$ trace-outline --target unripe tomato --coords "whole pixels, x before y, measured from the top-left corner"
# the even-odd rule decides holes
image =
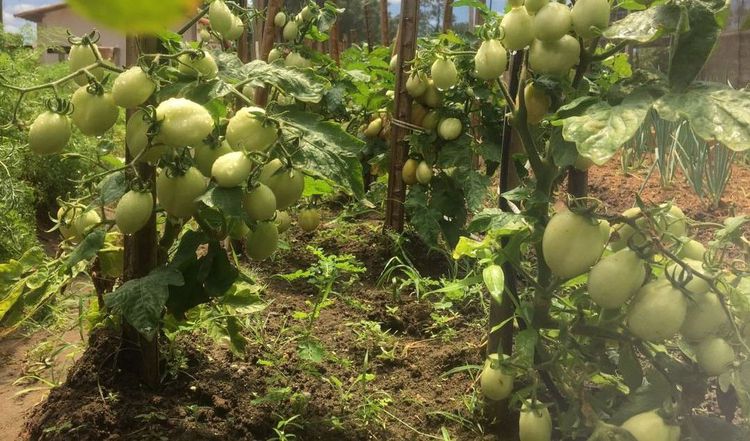
[[[380,133],[383,127],[383,120],[379,117],[374,118],[367,126],[363,132],[365,136],[372,138],[377,137]]]
[[[290,67],[305,68],[310,66],[310,62],[300,54],[296,52],[291,52],[286,56],[285,61],[285,65]]]
[[[212,167],[211,174],[219,187],[235,187],[240,186],[247,181],[253,168],[253,162],[247,156],[245,152],[238,151],[225,154],[217,158]]]
[[[677,254],[678,257],[683,258],[688,258],[699,261],[703,261],[705,254],[707,250],[703,244],[693,239],[688,239],[690,240],[684,241],[680,249]]]
[[[585,39],[594,37],[599,34],[592,29],[593,27],[602,31],[608,27],[610,18],[610,6],[608,0],[577,0],[571,11],[571,17],[573,28],[578,36]]]
[[[548,42],[543,42],[539,40],[534,40],[531,45],[529,53],[529,65],[532,70],[539,74],[546,74],[556,76],[562,76],[568,73],[572,67],[576,65],[580,60],[580,44],[577,39],[569,35],[565,35],[559,40]]]
[[[436,87],[440,90],[446,90],[451,88],[457,84],[458,80],[458,73],[455,65],[453,61],[449,59],[437,58],[431,67],[431,76]]]
[[[93,209],[85,212],[74,217],[71,223],[71,229],[74,234],[74,238],[79,241],[86,237],[92,228],[93,228],[101,223],[101,218],[97,212]]]
[[[64,149],[70,139],[71,131],[70,118],[66,115],[59,114],[51,111],[45,111],[35,118],[30,127],[28,140],[30,149],[35,153],[41,155],[46,155],[58,153]]]
[[[299,32],[298,24],[294,20],[290,20],[292,21],[287,22],[283,29],[283,39],[288,42],[291,42],[297,39]]]
[[[528,46],[534,40],[533,24],[533,20],[524,7],[512,8],[503,18],[500,24],[504,31],[504,35],[502,41],[503,46],[508,50],[514,51],[522,49]]]
[[[539,124],[548,112],[551,105],[551,98],[545,93],[543,89],[537,87],[532,83],[528,83],[524,89],[524,98],[527,114],[527,122],[532,125]]]
[[[684,285],[684,287],[687,291],[694,295],[704,294],[710,290],[710,284],[705,280],[693,274],[691,280]],[[688,273],[682,266],[676,263],[673,263],[666,267],[666,273],[677,282],[687,279]],[[684,259],[684,262],[694,271],[708,276],[712,275],[703,267],[703,262],[690,259]]]
[[[655,411],[651,411],[635,415],[623,423],[621,427],[631,433],[637,441],[679,441],[681,432],[679,426],[668,425],[661,416],[659,416]]]
[[[274,25],[277,27],[282,27],[286,24],[287,18],[286,14],[282,11],[277,13],[274,18]]]
[[[134,108],[146,102],[156,89],[156,84],[141,67],[136,66],[127,70],[121,74],[114,80],[112,88],[112,96],[116,105],[125,108]]]
[[[545,42],[550,42],[559,40],[570,31],[572,24],[570,9],[565,5],[554,1],[549,3],[536,13],[533,19],[533,27],[534,37],[539,40]]]
[[[212,37],[209,31],[205,28],[201,28],[198,34],[199,40],[199,41],[204,42],[208,42],[210,41]]]
[[[217,158],[233,151],[232,149],[226,141],[223,141],[219,146],[215,146],[205,143],[201,143],[196,146],[194,150],[194,165],[205,177],[211,177],[211,172],[213,165]]]
[[[278,210],[285,210],[299,199],[304,191],[304,175],[300,170],[292,168],[287,168],[280,159],[275,159],[264,166],[259,177],[259,181],[269,187],[274,193]]]
[[[77,210],[74,208],[59,207],[57,214],[57,221],[59,224],[59,230],[64,239],[73,239],[75,236],[75,232],[73,228],[72,223],[74,217]]]
[[[429,132],[434,131],[438,126],[440,119],[439,115],[436,111],[432,110],[427,112],[422,121],[422,127]]]
[[[667,212],[660,212],[655,215],[655,221],[662,239],[667,232],[671,236],[680,237],[685,235],[687,231],[687,218],[679,207],[673,204]],[[639,231],[637,231],[629,225],[625,224],[619,227],[618,233],[620,237],[620,241],[614,246],[619,247],[627,246],[628,240],[637,246],[645,245],[646,237]],[[639,207],[632,207],[621,214],[632,219],[639,218],[635,221],[639,230],[643,230],[647,226],[647,222],[644,217],[640,217],[641,211]]]
[[[522,407],[519,418],[519,437],[520,441],[550,441],[552,432],[552,421],[548,408],[538,408],[534,409],[530,407],[530,403],[526,402]]]
[[[277,211],[275,220],[277,227],[279,233],[282,233],[288,230],[291,225],[292,220],[290,216],[287,211]]]
[[[698,341],[717,334],[730,327],[731,322],[719,298],[715,293],[708,292],[700,295],[694,295],[688,303],[686,318],[680,332],[685,339],[693,341]]]
[[[494,39],[483,41],[474,58],[475,71],[476,77],[488,81],[498,79],[507,68],[507,53],[500,41]]]
[[[120,232],[126,235],[132,234],[138,231],[146,225],[152,214],[154,205],[153,200],[153,195],[149,192],[142,192],[130,190],[121,197],[116,207],[115,214],[115,222]]]
[[[461,121],[457,118],[449,117],[451,118],[446,118],[440,121],[438,128],[438,135],[443,139],[449,141],[457,139],[461,135],[463,128]]]
[[[105,93],[98,95],[89,93],[85,85],[75,91],[71,99],[73,106],[73,111],[70,118],[83,134],[90,136],[101,136],[115,124],[119,114],[119,110],[114,101],[110,93]]]
[[[591,269],[588,280],[588,292],[594,302],[599,306],[606,309],[620,308],[637,292],[643,283],[646,276],[646,270],[643,260],[633,251],[629,249],[624,249],[602,259]]]
[[[273,221],[264,221],[257,224],[255,228],[248,234],[246,242],[246,253],[249,258],[256,260],[263,260],[271,256],[276,250],[278,246],[278,231]]]
[[[311,232],[317,229],[321,221],[321,215],[318,209],[311,208],[307,208],[300,211],[298,218],[298,223],[301,229],[306,232]]]
[[[203,55],[184,54],[178,57],[178,68],[181,74],[194,78],[200,77],[207,79],[212,79],[216,77],[218,73],[218,67],[213,56],[209,52],[203,51]]]
[[[665,279],[658,279],[644,285],[638,292],[628,312],[627,325],[630,332],[640,339],[652,342],[660,342],[675,335],[683,325],[687,311],[687,300],[681,291],[673,286]]]
[[[540,10],[549,3],[549,0],[526,0],[524,3],[524,7],[529,14],[532,15],[536,14]]]
[[[225,4],[223,0],[216,0],[211,3],[208,10],[209,22],[213,30],[223,35],[230,30],[233,24],[233,15],[229,7]]]
[[[237,16],[233,16],[233,22],[232,26],[229,31],[223,34],[224,38],[228,40],[233,41],[239,39],[242,35],[245,29],[245,25],[241,18]]]
[[[272,218],[276,212],[276,198],[272,190],[267,186],[263,184],[259,184],[254,188],[250,189],[243,197],[243,207],[249,219],[254,221],[267,220]]]
[[[428,184],[431,180],[433,176],[433,171],[431,166],[425,161],[421,161],[418,166],[416,170],[416,179],[419,183],[424,185]]]
[[[418,167],[419,163],[414,159],[408,159],[404,164],[402,168],[402,178],[405,184],[409,185],[413,185],[417,183],[416,171]]]
[[[426,107],[416,101],[412,101],[411,106],[410,123],[419,126],[423,126],[423,121],[428,111]]]
[[[132,158],[138,158],[139,162],[155,163],[166,153],[170,150],[170,147],[165,145],[160,141],[158,136],[152,140],[152,145],[149,145],[148,132],[150,124],[144,117],[147,114],[142,110],[136,110],[128,120],[126,126],[126,146]],[[145,152],[141,153],[144,149],[148,149]]]
[[[310,6],[308,5],[303,8],[300,13],[301,16],[304,21],[309,21],[314,18],[314,13]]]
[[[96,44],[86,45],[82,44],[71,45],[69,56],[69,65],[71,73],[91,65],[97,61],[97,57],[101,59],[101,55]],[[97,67],[90,70],[90,72],[99,82],[103,79],[105,72],[101,67]],[[83,86],[88,84],[88,77],[84,74],[79,74],[74,79],[79,86]]]
[[[156,191],[157,199],[162,208],[170,215],[179,218],[188,218],[192,216],[197,208],[195,200],[205,192],[206,188],[206,181],[202,174],[195,167],[190,167],[183,175],[170,177],[167,173],[166,168],[161,170],[156,179]]]
[[[283,54],[279,49],[275,48],[273,48],[269,53],[267,61],[268,63],[272,63],[278,59],[282,58]]]
[[[173,147],[193,146],[201,143],[210,134],[214,127],[214,121],[210,114],[203,106],[184,98],[171,98],[159,104],[156,110],[156,117],[160,124],[159,136],[162,142]]]
[[[405,87],[408,94],[413,98],[417,98],[423,95],[427,89],[427,80],[425,74],[420,72],[413,72],[407,79]]]
[[[226,139],[230,146],[235,149],[242,149],[248,152],[259,151],[263,151],[267,149],[276,142],[278,135],[278,130],[275,124],[270,121],[264,121],[265,110],[259,107],[250,106],[241,108],[229,121],[226,130]]]
[[[562,279],[569,279],[584,273],[598,261],[605,248],[607,240],[602,233],[601,223],[566,209],[554,215],[550,220],[544,232],[542,241],[543,257],[553,274]]]
[[[390,60],[389,65],[389,70],[394,73],[396,73],[398,69],[398,59],[397,55],[393,55]]]
[[[430,77],[427,81],[427,86],[424,94],[419,97],[420,101],[425,105],[429,107],[434,108],[440,107],[442,100],[442,96],[440,92],[435,85],[433,80]]]
[[[513,389],[514,380],[512,376],[504,372],[498,363],[499,363],[497,354],[491,354],[485,361],[483,369],[480,375],[480,388],[484,397],[497,401],[505,399],[509,397]]]
[[[701,342],[696,348],[695,352],[698,364],[705,373],[709,376],[719,376],[731,370],[735,361],[735,351],[727,341],[722,338],[715,337],[709,338]]]

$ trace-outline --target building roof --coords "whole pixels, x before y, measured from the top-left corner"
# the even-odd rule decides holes
[[[41,22],[43,18],[47,13],[58,10],[63,9],[69,6],[65,3],[58,3],[27,10],[14,14],[15,17],[20,18],[37,23]]]

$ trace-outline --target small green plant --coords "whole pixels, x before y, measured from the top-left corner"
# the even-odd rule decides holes
[[[294,433],[287,433],[288,430],[299,430],[303,427],[295,421],[301,415],[295,415],[288,418],[285,418],[278,416],[280,418],[273,430],[275,434],[274,436],[268,439],[268,441],[289,441],[298,439]]]

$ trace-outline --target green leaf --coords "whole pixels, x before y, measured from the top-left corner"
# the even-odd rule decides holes
[[[65,265],[67,268],[71,268],[80,262],[89,260],[95,257],[99,251],[104,245],[106,232],[104,228],[99,228],[92,231],[78,244],[65,261]]]
[[[566,141],[575,142],[579,153],[599,165],[604,164],[615,154],[620,147],[633,137],[642,124],[654,100],[646,92],[637,92],[628,96],[618,105],[612,106],[606,102],[600,102],[588,108],[583,115],[570,117],[563,120],[563,136]]]
[[[244,212],[242,207],[243,189],[239,187],[233,187],[229,188],[216,186],[208,190],[200,197],[197,200],[204,203],[208,206],[219,210],[229,217],[242,217]]]
[[[354,195],[360,198],[364,196],[364,188],[362,168],[358,155],[363,146],[364,142],[346,132],[339,124],[323,120],[316,114],[294,110],[288,110],[275,116],[281,122],[283,127],[288,133],[296,135],[300,141],[299,149],[292,153],[294,158],[304,164],[305,169],[314,172],[344,188],[351,190]]]
[[[110,308],[117,314],[121,314],[126,321],[134,327],[146,338],[150,340],[155,336],[159,326],[162,311],[169,296],[169,286],[180,286],[184,284],[183,274],[171,267],[160,267],[155,269],[145,277],[128,281],[123,284],[114,291],[104,297],[105,305]]]
[[[551,150],[554,163],[559,167],[564,168],[575,164],[579,156],[576,144],[563,139],[562,131],[556,128],[555,129],[550,137],[549,143],[549,147]]]
[[[515,341],[513,357],[517,364],[529,368],[534,367],[534,361],[535,347],[539,337],[537,331],[534,329],[525,329],[517,334]]]
[[[122,171],[107,175],[99,184],[99,197],[95,204],[90,205],[89,209],[95,208],[97,206],[105,206],[119,200],[128,190],[128,183],[126,173]]]
[[[680,23],[680,19],[685,13],[683,8],[672,3],[654,6],[645,10],[630,13],[622,19],[611,24],[610,27],[603,32],[603,36],[609,39],[618,40],[626,40],[641,43],[648,43],[654,41],[664,35],[676,31]]]
[[[475,215],[468,227],[467,231],[471,233],[484,233],[493,230],[499,230],[500,235],[509,234],[530,228],[523,215],[503,211],[497,208],[489,208]]]
[[[696,83],[684,92],[677,92],[669,93],[656,101],[655,108],[663,119],[671,121],[678,121],[684,118],[689,121],[694,132],[703,139],[708,141],[717,140],[730,149],[736,151],[743,151],[750,148],[750,110],[748,106],[750,99],[750,91],[736,90],[729,87],[713,83]]]
[[[599,421],[594,432],[587,441],[638,441],[628,430]]]
[[[225,54],[219,57],[227,66],[225,77],[233,82],[243,80],[248,80],[255,85],[267,84],[279,89],[284,93],[300,101],[308,103],[316,103],[320,102],[325,91],[330,87],[330,83],[324,78],[314,74],[311,69],[290,69],[276,63],[269,64],[261,60],[255,60],[242,66],[236,55]]]
[[[306,339],[302,340],[298,347],[298,354],[300,359],[308,361],[315,363],[320,363],[325,360],[326,356],[326,352],[324,348],[321,343],[312,339]]]
[[[482,274],[483,281],[491,296],[497,304],[502,304],[503,300],[503,293],[505,288],[504,284],[505,280],[504,272],[501,266],[492,264],[484,268]]]
[[[188,19],[190,15],[195,14],[201,2],[194,0],[111,0],[103,1],[81,0],[67,0],[68,4],[78,13],[107,28],[118,30],[132,35],[157,33]]]
[[[631,345],[627,344],[622,344],[620,350],[619,364],[618,365],[620,373],[623,378],[624,382],[631,390],[635,390],[642,385],[643,379],[643,371],[639,361]]]

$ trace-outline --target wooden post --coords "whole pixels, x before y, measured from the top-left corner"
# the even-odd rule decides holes
[[[445,0],[445,7],[443,21],[443,32],[446,32],[452,29],[453,21],[453,4],[454,0]]]
[[[370,6],[369,1],[366,1],[363,6],[364,10],[365,30],[365,36],[368,48],[368,52],[372,50],[373,46],[372,31],[371,27],[370,12]]]
[[[588,172],[576,169],[571,167],[568,173],[568,179],[567,192],[576,197],[584,197],[587,195],[588,185]]]
[[[252,45],[251,51],[253,59],[260,59],[260,48],[262,40],[263,30],[265,22],[259,15],[253,22]],[[262,11],[266,5],[266,0],[254,0],[255,8]]]
[[[238,56],[243,63],[248,63],[251,59],[248,29],[248,24],[246,24],[243,31],[242,35],[239,39],[237,43],[237,50]],[[239,5],[243,8],[247,8],[248,4],[248,0],[239,0]]]
[[[340,57],[341,47],[339,26],[338,19],[332,26],[330,30],[329,41],[329,54],[336,64],[340,64]]]
[[[158,388],[160,381],[160,362],[158,340],[158,334],[150,341],[146,340],[137,330],[128,324],[123,322],[123,348],[118,359],[120,366],[126,370],[138,373],[145,384],[152,388]],[[156,216],[154,212],[145,226],[135,234],[124,237],[124,253],[125,271],[123,275],[123,282],[143,277],[149,274],[158,265],[157,252],[157,245]],[[137,37],[127,36],[126,41],[126,65],[133,65],[137,62],[139,55],[139,47],[148,52],[154,53],[159,51],[159,40],[155,37]],[[155,172],[154,167],[142,162],[136,166],[139,174],[144,181],[150,184],[153,190],[155,183]],[[126,148],[126,161],[130,162],[132,157]],[[133,114],[132,109],[127,115]]]
[[[390,45],[389,28],[389,19],[388,4],[388,0],[380,0],[380,25],[381,41],[382,45],[386,46]]]
[[[411,98],[406,91],[406,83],[407,77],[404,67],[405,63],[413,59],[416,51],[416,42],[418,27],[419,0],[402,0],[401,7],[401,18],[399,26],[399,37],[397,43],[397,66],[395,98],[395,118],[401,121],[409,121],[411,110]],[[386,204],[386,212],[385,227],[399,232],[403,231],[404,223],[404,204],[406,193],[406,188],[402,178],[402,168],[408,157],[408,144],[404,139],[407,131],[398,125],[394,124],[391,130],[390,144],[391,148],[391,157]]]
[[[273,47],[275,34],[274,18],[281,8],[282,0],[268,0],[266,14],[266,19],[263,28],[263,33],[261,38],[260,51],[258,55],[258,59],[267,60],[269,54]],[[264,87],[256,88],[255,101],[258,106],[263,107],[267,104],[268,96],[268,89]]]

